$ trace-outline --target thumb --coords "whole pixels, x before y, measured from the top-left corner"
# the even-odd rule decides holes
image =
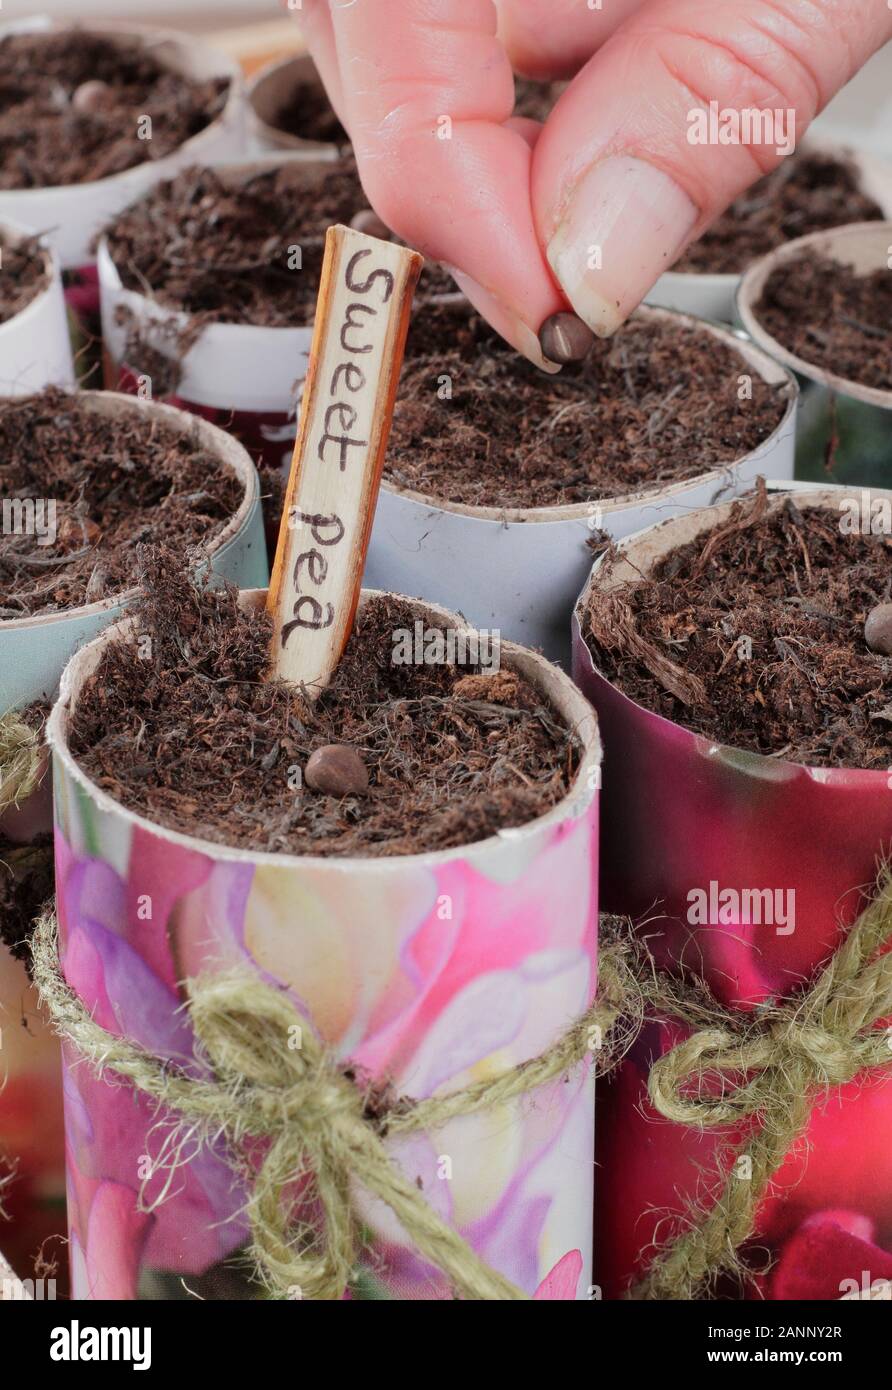
[[[553,272],[577,314],[601,337],[614,333],[666,269],[748,185],[775,167],[826,103],[892,33],[892,10],[885,0],[652,0],[609,39],[576,77],[543,130],[533,155],[532,190],[535,222]]]

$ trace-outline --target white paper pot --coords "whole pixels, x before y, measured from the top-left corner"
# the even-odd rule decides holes
[[[568,678],[533,654],[505,644],[500,660],[530,681],[578,734],[584,756],[569,794],[537,820],[468,845],[431,853],[379,858],[320,858],[239,850],[178,833],[125,809],[88,779],[67,748],[69,711],[119,626],[77,654],[66,670],[49,726],[55,773],[56,838],[63,967],[72,986],[93,1010],[96,984],[115,997],[115,1018],[99,1003],[97,1021],[167,1056],[188,1050],[176,981],[237,964],[291,990],[313,1029],[338,1058],[391,1081],[400,1095],[440,1094],[540,1053],[586,1008],[596,985],[598,732],[590,708]],[[590,1277],[593,1170],[593,1082],[587,1062],[533,1096],[394,1144],[393,1155],[443,1217],[469,1240],[487,1262],[532,1294],[545,1283],[545,1297],[587,1299]],[[217,1150],[192,1157],[149,1218],[129,1156],[153,1151],[158,1111],[80,1066],[71,1066],[66,1102],[71,1197],[69,1208],[75,1297],[181,1296],[180,1278],[215,1298],[215,1271],[246,1239],[243,1197]],[[374,1254],[364,1258],[360,1297],[449,1298],[447,1281],[415,1255],[387,1209],[359,1196]],[[83,891],[85,870],[112,885],[102,923],[91,921]],[[457,626],[455,615],[417,603],[417,617],[440,629]],[[115,1226],[101,1221],[107,1198],[115,1202]],[[263,592],[241,595],[244,606],[262,607]],[[448,1178],[436,1176],[438,1155],[449,1156]],[[151,922],[137,904],[152,902]]]
[[[735,300],[744,269],[736,273],[705,273],[670,271],[661,276],[646,298],[647,304],[679,310],[722,322],[733,323],[736,317]],[[892,166],[864,150],[851,150],[827,140],[810,140],[801,147],[806,152],[820,152],[849,158],[855,166],[861,191],[876,201],[886,216],[892,216]]]
[[[309,322],[286,328],[224,323],[209,324],[181,360],[177,390],[169,399],[180,407],[205,416],[240,439],[259,463],[289,467],[296,431],[296,412],[302,393],[312,338],[312,316]],[[97,250],[106,387],[133,391],[137,388],[139,363],[127,363],[126,346],[128,327],[117,322],[118,309],[125,308],[146,344],[174,363],[177,352],[171,336],[189,327],[191,315],[166,307],[147,296],[123,286],[104,237]],[[325,168],[327,160],[279,154],[217,168],[220,179],[236,188],[246,177],[264,170],[287,166],[297,184],[312,183]]]
[[[69,386],[74,383],[74,371],[59,264],[55,253],[46,245],[44,255],[47,283],[17,315],[0,325],[0,396],[25,395],[39,391],[48,385]],[[0,238],[5,243],[14,245],[34,234],[19,225],[4,220],[0,225]]]
[[[853,267],[859,273],[866,274],[879,269],[887,270],[892,239],[892,221],[854,224],[794,240],[753,265],[743,278],[737,297],[738,319],[752,339],[768,353],[796,373],[803,388],[797,427],[796,472],[798,478],[826,482],[828,456],[832,449],[832,477],[842,483],[886,487],[892,484],[892,390],[880,390],[846,380],[795,355],[770,335],[760,323],[756,308],[767,280],[775,268],[804,255],[827,255]]]
[[[313,154],[337,154],[339,147],[335,142],[324,142],[298,137],[277,128],[274,122],[298,85],[310,85],[319,89],[324,88],[310,54],[300,54],[271,62],[257,72],[248,85],[248,106],[247,131],[250,148],[262,151],[302,151]]]
[[[638,310],[640,316],[654,320],[677,320],[679,326],[699,327],[739,355],[742,368],[784,388],[787,404],[781,423],[764,443],[740,461],[686,480],[633,495],[607,497],[561,507],[522,509],[473,506],[438,501],[385,482],[381,488],[365,574],[366,584],[444,602],[481,628],[496,629],[512,640],[542,650],[552,661],[568,661],[570,615],[591,566],[589,542],[598,528],[618,539],[653,522],[737,495],[760,473],[783,479],[792,476],[797,388],[792,375],[762,352],[724,328],[655,309]]]
[[[86,406],[110,417],[134,416],[160,422],[182,435],[197,430],[202,444],[244,482],[244,496],[236,513],[207,548],[211,571],[243,588],[265,581],[266,565],[257,475],[249,457],[237,441],[204,421],[167,406],[105,392],[84,392],[77,398]],[[63,667],[75,649],[93,638],[109,623],[119,617],[135,596],[136,590],[73,609],[0,622],[0,715],[55,692]]]
[[[244,145],[245,100],[240,68],[226,55],[192,35],[128,24],[103,22],[77,26],[111,39],[139,39],[174,70],[200,81],[222,76],[231,80],[228,101],[221,116],[166,157],[144,163],[101,180],[74,185],[0,191],[0,219],[11,218],[25,225],[46,230],[64,271],[89,267],[94,259],[91,244],[95,236],[109,220],[155,182],[169,177],[178,169],[195,162],[205,162],[242,152]],[[0,25],[0,37],[12,33],[61,31],[72,27],[68,22],[43,16]]]

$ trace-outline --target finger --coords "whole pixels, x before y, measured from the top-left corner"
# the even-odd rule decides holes
[[[303,0],[302,8],[297,12],[298,24],[311,56],[325,87],[329,100],[344,128],[349,130],[345,118],[342,84],[328,0]]]
[[[543,255],[534,223],[530,198],[531,145],[509,122],[514,102],[513,72],[496,35],[496,15],[490,0],[377,0],[331,10],[342,81],[344,106],[365,189],[378,215],[406,241],[457,271],[460,286],[485,317],[515,347],[540,366],[546,366],[537,337],[541,324],[565,305]]]
[[[533,168],[533,199],[537,225],[550,265],[575,311],[601,336],[612,334],[682,251],[749,184],[779,163],[790,136],[794,142],[821,108],[892,33],[892,10],[884,4],[847,0],[724,0],[704,5],[701,0],[651,0],[598,51],[566,91],[536,145]],[[694,123],[706,120],[711,102],[737,124],[740,143],[696,143],[705,132]]]
[[[505,0],[496,0],[498,15],[498,35],[515,70],[533,78],[552,79],[571,77],[630,15],[642,6],[646,0],[604,0],[603,8],[590,7],[584,0]]]

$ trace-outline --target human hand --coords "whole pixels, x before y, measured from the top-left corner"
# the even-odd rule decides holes
[[[688,140],[693,121],[715,101],[720,111],[764,113],[785,130],[791,112],[797,140],[817,113],[892,34],[892,0],[495,0],[303,0],[302,26],[332,101],[353,140],[366,193],[386,225],[430,257],[446,263],[475,307],[517,350],[544,367],[539,331],[568,305],[601,337],[614,333],[666,269],[746,187],[780,163],[777,143],[697,144]],[[513,69],[540,78],[575,77],[544,125],[513,117]],[[586,335],[578,326],[561,340],[546,336],[552,355],[567,360],[584,352]]]

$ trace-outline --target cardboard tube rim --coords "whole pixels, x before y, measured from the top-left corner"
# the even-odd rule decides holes
[[[29,313],[36,312],[53,291],[55,283],[61,281],[61,264],[57,254],[46,238],[46,234],[32,229],[14,219],[4,216],[0,220],[0,241],[4,241],[11,246],[15,246],[28,239],[37,239],[41,250],[47,282],[13,317],[0,324],[0,336],[12,325],[19,325]]]
[[[791,426],[799,398],[799,386],[792,371],[759,345],[728,326],[675,310],[644,304],[634,312],[633,319],[677,321],[680,326],[701,331],[715,337],[755,369],[765,382],[785,386],[786,408],[776,427],[754,450],[722,465],[675,482],[632,493],[593,498],[588,502],[536,508],[498,507],[448,502],[432,495],[401,487],[387,478],[386,473],[381,485],[383,490],[432,509],[502,525],[506,523],[542,524],[589,519],[592,505],[598,505],[604,515],[631,507],[645,507],[659,500],[677,498],[693,487],[713,484],[718,488],[731,471],[746,463],[755,453],[773,446]]]
[[[668,729],[680,731],[694,743],[709,745],[711,753],[751,759],[793,774],[805,772],[817,783],[832,785],[841,781],[851,786],[854,777],[865,780],[888,779],[888,770],[851,767],[818,767],[774,757],[713,740],[639,703],[600,670],[583,635],[582,619],[589,595],[605,562],[605,554],[595,559],[588,579],[574,607],[571,622],[571,638],[575,662],[580,655],[585,665],[582,674],[602,682],[629,708]],[[720,504],[670,518],[631,534],[615,544],[623,559],[603,588],[608,592],[633,577],[646,575],[655,563],[676,548],[697,539],[727,517],[734,506],[745,499],[745,495]],[[821,486],[799,483],[791,487],[785,482],[774,483],[767,481],[769,512],[780,511],[789,495],[793,497],[799,509],[832,509],[842,497],[865,493],[892,501],[892,489],[868,488],[846,484],[830,484]]]
[[[846,245],[866,243],[875,238],[884,242],[883,265],[875,268],[887,268],[888,248],[892,240],[892,220],[854,223],[824,231],[812,233],[787,243],[754,263],[742,278],[737,294],[738,316],[746,331],[756,344],[793,372],[838,394],[887,410],[892,410],[892,389],[886,390],[865,386],[814,365],[790,351],[764,329],[756,315],[755,307],[770,274],[787,261],[800,258],[803,252],[814,250],[845,258]]]
[[[518,827],[448,849],[385,857],[325,857],[264,852],[235,847],[187,835],[129,810],[95,785],[82,770],[67,746],[68,713],[84,680],[97,665],[104,645],[132,628],[135,618],[124,616],[71,656],[62,673],[58,694],[46,726],[46,741],[59,766],[101,810],[112,813],[129,823],[186,848],[218,860],[267,866],[328,868],[334,871],[400,873],[407,867],[438,865],[459,859],[476,859],[505,844],[534,838],[571,820],[580,820],[591,813],[599,792],[588,784],[591,767],[601,767],[602,751],[596,713],[569,677],[537,653],[505,640],[499,648],[504,668],[516,670],[545,695],[576,736],[580,747],[580,765],[573,782],[559,802],[544,814]],[[458,616],[437,605],[400,595],[388,595],[409,603],[420,618],[463,632],[476,631]],[[241,590],[240,604],[263,609],[267,590]],[[371,599],[380,596],[382,591],[363,589],[359,611]]]
[[[207,559],[217,555],[240,535],[259,501],[260,486],[256,470],[248,452],[235,438],[203,418],[171,406],[115,392],[74,389],[70,391],[79,404],[103,414],[122,415],[132,411],[161,412],[159,418],[181,435],[197,432],[203,445],[225,466],[229,468],[243,485],[243,493],[238,507],[219,532],[201,551]],[[38,626],[46,627],[78,617],[85,617],[131,603],[140,590],[135,584],[128,589],[89,604],[77,605],[57,611],[41,613],[0,621],[0,637],[7,632]]]
[[[335,142],[318,141],[284,131],[273,125],[269,118],[272,113],[273,101],[268,104],[268,114],[264,115],[257,106],[267,106],[267,98],[280,86],[285,92],[303,82],[323,88],[322,82],[315,64],[309,53],[304,52],[276,58],[263,66],[248,81],[246,93],[250,125],[257,136],[284,151],[332,152],[336,155],[342,147]]]

